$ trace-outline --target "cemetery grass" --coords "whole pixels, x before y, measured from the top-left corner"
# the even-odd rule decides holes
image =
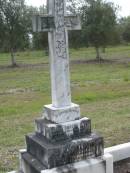
[[[130,62],[129,64],[130,52],[129,47],[121,46],[119,47],[111,48],[107,49],[107,53],[104,55],[106,59],[109,55],[111,60],[118,59],[118,63],[104,63],[100,64],[96,63],[71,63],[70,69],[71,71],[71,78],[72,100],[81,106],[81,114],[92,119],[92,129],[102,134],[105,139],[105,147],[106,147],[130,141]],[[25,147],[25,135],[34,131],[34,123],[35,118],[40,117],[42,110],[44,104],[48,104],[51,102],[49,68],[47,56],[43,56],[44,52],[39,51],[35,52],[29,52],[19,53],[18,58],[23,57],[29,57],[17,62],[25,64],[44,64],[44,66],[23,66],[20,68],[1,68],[0,71],[0,173],[15,169],[18,164],[18,150]],[[87,50],[84,48],[80,50],[71,50],[71,60],[85,60],[85,57],[92,59],[95,55],[94,50],[91,48]],[[8,54],[0,54],[0,65],[8,65],[7,61],[6,61]],[[85,55],[88,50],[90,52]]]
[[[24,52],[19,52],[15,53],[15,57],[16,61],[19,66],[29,66],[27,65],[37,66],[46,65],[49,61],[49,59],[45,52],[46,51],[30,51],[28,50]],[[116,61],[117,60],[120,62],[124,62],[130,61],[130,45],[126,45],[128,46],[118,46],[106,48],[106,53],[102,53],[102,51],[101,50],[101,55],[104,60]],[[95,49],[91,47],[89,48],[71,49],[70,51],[71,61],[77,62],[81,61],[86,61],[90,62],[94,60],[96,55],[95,54]],[[11,62],[10,61],[10,54],[8,53],[1,53],[0,56],[0,68],[10,66]]]

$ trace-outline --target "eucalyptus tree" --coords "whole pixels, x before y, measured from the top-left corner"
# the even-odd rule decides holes
[[[113,3],[102,0],[80,0],[82,1],[76,0],[68,0],[68,11],[71,13],[75,13],[75,12],[80,14],[82,23],[82,31],[80,35],[79,34],[77,39],[76,35],[77,34],[69,36],[73,39],[74,37],[74,41],[76,44],[75,40],[78,40],[78,44],[81,45],[85,45],[86,43],[86,46],[91,45],[95,47],[96,51],[96,56],[97,60],[101,61],[100,48],[104,48],[108,45],[113,43],[113,39],[115,38],[116,30],[117,17],[116,13],[118,8],[116,6],[115,7]]]
[[[88,40],[90,44],[94,46],[96,50],[96,56],[97,60],[101,61],[100,49],[101,47],[105,47],[109,44],[112,39],[113,35],[115,34],[116,22],[117,17],[116,16],[116,12],[117,8],[115,7],[113,3],[108,2],[101,0],[85,0],[85,4],[86,3],[81,9],[81,16],[83,25],[83,29],[84,37],[86,34],[87,40]]]
[[[127,17],[122,19],[121,26],[122,24],[122,34],[123,40],[130,43],[130,16]]]
[[[1,10],[0,13],[0,50],[2,48],[2,44],[4,37],[4,27],[3,18],[3,14]]]
[[[3,44],[4,45],[6,46],[6,50],[11,52],[11,60],[12,66],[16,66],[15,53],[15,51],[19,49],[19,48],[23,48],[27,46],[26,44],[28,44],[28,25],[29,25],[27,16],[26,15],[27,12],[24,0],[0,0],[0,18],[2,21],[3,22],[2,25],[4,29],[1,31],[0,32],[4,37]]]

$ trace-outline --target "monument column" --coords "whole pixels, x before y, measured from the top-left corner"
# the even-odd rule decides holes
[[[79,105],[72,103],[71,102],[70,80],[69,67],[69,63],[68,42],[68,30],[81,30],[80,19],[78,16],[74,15],[66,15],[66,1],[64,0],[48,0],[48,5],[47,3],[48,10],[48,14],[46,15],[38,15],[34,16],[33,21],[33,30],[37,32],[43,32],[48,31],[49,49],[50,60],[51,82],[52,100],[52,104],[44,106],[44,110],[43,115],[44,118],[53,122],[58,123],[67,122],[79,119],[80,117],[80,110]]]
[[[50,58],[51,72],[52,100],[52,106],[59,108],[69,106],[71,106],[71,94],[70,90],[69,65],[68,44],[68,41],[67,30],[65,26],[65,22],[64,18],[65,14],[65,7],[64,0],[49,0],[48,3],[48,9],[49,15],[55,16],[54,17],[55,28],[53,31],[49,32],[49,42]]]
[[[70,79],[69,68],[69,63],[68,42],[68,29],[81,29],[79,19],[77,16],[67,16],[66,13],[66,2],[63,0],[48,0],[48,12],[49,16],[53,16],[53,20],[51,28],[53,29],[48,32],[48,33],[50,60],[51,81],[52,103],[51,105],[45,105],[44,110],[43,117],[54,122],[59,123],[71,121],[75,120],[80,118],[80,110],[79,105],[78,105],[71,103]]]

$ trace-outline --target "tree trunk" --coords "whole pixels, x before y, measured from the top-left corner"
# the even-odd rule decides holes
[[[17,65],[14,53],[14,51],[15,50],[11,49],[11,59],[12,67],[16,67]]]
[[[99,47],[96,47],[96,58],[100,63],[101,59]]]
[[[106,53],[106,49],[105,45],[102,49],[102,52],[105,53]]]

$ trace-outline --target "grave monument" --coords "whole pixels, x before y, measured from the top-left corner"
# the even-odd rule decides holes
[[[80,18],[75,15],[66,15],[66,5],[65,0],[48,0],[48,15],[37,15],[33,17],[33,28],[34,32],[48,32],[49,47],[50,61],[51,77],[52,99],[52,104],[44,106],[43,116],[35,121],[36,127],[36,131],[32,134],[26,135],[26,140],[27,150],[20,153],[20,172],[25,173],[39,173],[45,170],[53,168],[57,168],[61,166],[66,165],[88,159],[98,157],[103,155],[104,151],[103,138],[96,134],[91,132],[91,120],[85,117],[83,118],[80,117],[80,106],[71,102],[71,97],[69,71],[69,65],[68,42],[68,30],[81,30],[80,22]]]

